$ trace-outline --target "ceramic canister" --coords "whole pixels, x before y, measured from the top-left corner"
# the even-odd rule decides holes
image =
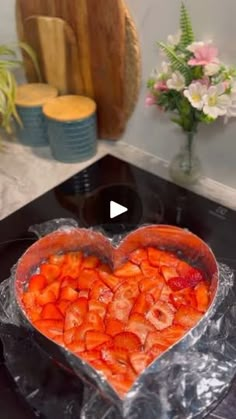
[[[16,133],[19,141],[25,145],[32,146],[43,146],[48,145],[47,125],[42,110],[43,105],[58,95],[58,90],[55,88],[46,84],[38,83],[33,83],[31,84],[25,84],[17,87],[15,104],[17,111],[22,123],[21,127],[18,123],[16,126]]]
[[[48,123],[48,130],[49,140],[53,156],[57,160],[68,163],[78,162],[86,160],[90,158],[96,153],[97,139],[96,105],[94,101],[86,97],[73,95],[57,97],[43,106],[43,111]]]

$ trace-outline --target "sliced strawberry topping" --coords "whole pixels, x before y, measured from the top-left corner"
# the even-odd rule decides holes
[[[174,278],[178,276],[178,274],[175,268],[170,266],[165,266],[164,264],[161,268],[161,272],[164,278],[167,282],[172,278]]]
[[[167,347],[164,345],[158,344],[154,344],[150,349],[148,352],[148,354],[151,360],[151,362],[153,361],[160,356],[166,351]]]
[[[63,278],[61,282],[61,288],[68,287],[73,288],[75,291],[77,288],[77,279],[75,279],[69,276],[67,276]]]
[[[89,269],[85,269],[81,271],[81,272],[78,279],[78,288],[81,289],[90,289],[94,283],[95,282],[98,280],[99,280],[99,276],[97,272],[95,270]]]
[[[178,309],[181,305],[190,305],[193,307],[197,308],[197,302],[195,294],[193,289],[191,288],[186,288],[179,291],[174,292],[171,294],[170,295],[170,300],[174,306],[174,307]]]
[[[133,304],[132,300],[125,299],[121,300],[114,299],[110,304],[109,302],[107,313],[108,318],[118,319],[119,320],[126,323],[129,317]]]
[[[131,262],[137,265],[140,265],[141,263],[142,262],[148,258],[147,249],[142,248],[138,248],[140,249],[137,249],[130,254],[129,259]]]
[[[143,261],[140,266],[141,266],[141,270],[144,276],[147,277],[156,277],[159,272],[159,270],[158,269],[153,267],[149,262],[150,261]]]
[[[121,284],[117,289],[114,296],[115,299],[120,300],[126,299],[130,300],[135,299],[138,297],[139,293],[139,289],[138,284],[135,278],[133,279],[129,279],[122,283]]]
[[[113,298],[113,293],[110,289],[110,288],[105,285],[101,280],[97,280],[99,281],[94,282],[91,290],[90,291],[90,299],[97,300],[98,300],[106,304],[108,304]]]
[[[55,336],[60,335],[63,333],[63,321],[59,320],[48,320],[43,319],[45,320],[39,320],[35,322],[34,323],[35,327],[39,330],[44,334],[50,338],[54,338]]]
[[[53,303],[49,303],[44,306],[41,314],[41,318],[44,319],[48,319],[63,320],[64,318],[60,310],[57,306],[57,305]]]
[[[45,277],[45,276],[39,274],[37,275],[33,275],[30,279],[28,289],[28,291],[33,292],[40,292],[45,288],[47,284],[47,280]]]
[[[81,325],[83,322],[87,312],[88,308],[88,300],[84,298],[79,298],[81,299],[78,299],[67,308],[65,319],[65,323],[64,327],[65,331]]]
[[[95,256],[87,256],[84,260],[82,264],[81,269],[94,269],[98,267],[100,263],[99,259]]]
[[[125,323],[117,319],[110,318],[110,319],[108,318],[106,322],[105,330],[108,335],[113,336],[114,336],[120,333],[124,330],[125,326]]]
[[[63,254],[54,254],[56,255],[51,255],[49,258],[49,263],[54,265],[58,265],[60,266],[64,263],[65,259],[65,255]]]
[[[131,332],[122,332],[114,337],[113,340],[114,346],[125,349],[126,351],[130,352],[132,351],[141,349],[141,342],[138,336]]]
[[[161,333],[164,339],[168,341],[170,345],[174,344],[175,343],[182,338],[185,333],[186,335],[186,328],[182,327],[184,326],[177,325],[173,325],[163,330]]]
[[[123,266],[119,268],[114,272],[115,276],[127,278],[128,277],[139,275],[141,272],[139,267],[131,262],[127,261]]]
[[[72,302],[77,300],[78,298],[78,292],[72,288],[68,286],[67,286],[61,289],[60,297],[60,300],[67,300]]]
[[[178,310],[175,315],[175,323],[187,328],[191,328],[197,324],[198,322],[202,317],[202,313],[192,307],[188,306],[181,306]]]
[[[62,316],[65,316],[67,308],[68,308],[71,303],[71,301],[65,300],[60,300],[57,304],[57,306],[62,314],[64,315]]]
[[[133,333],[138,336],[143,345],[145,341],[148,333],[155,330],[155,327],[141,314],[136,313],[131,315],[126,327],[126,330]]]
[[[112,290],[115,290],[120,283],[121,282],[119,278],[114,275],[111,274],[104,271],[99,271],[99,275],[104,284]]]
[[[79,355],[85,351],[86,350],[85,343],[83,340],[74,340],[74,341],[68,344],[67,345],[68,349],[73,352]]]
[[[125,374],[117,374],[109,377],[109,381],[121,398],[124,398],[129,390],[130,390],[135,380],[135,377],[127,373]]]
[[[152,360],[149,354],[143,352],[137,351],[138,352],[134,352],[129,355],[130,362],[132,366],[132,367],[137,374],[141,374],[148,366]]]
[[[168,327],[173,324],[172,323],[174,318],[174,310],[173,306],[172,306],[166,302],[162,301],[160,301],[155,304],[147,314],[147,318],[157,330],[162,330]]]
[[[101,332],[94,330],[89,330],[91,331],[87,331],[85,335],[85,343],[87,350],[92,350],[99,347],[103,344],[109,342],[113,343],[112,342],[112,338],[108,335],[102,332]]]
[[[151,265],[155,267],[159,267],[160,264],[160,260],[162,253],[163,252],[159,250],[154,248],[149,247],[148,250],[148,258]]]
[[[164,351],[168,348],[169,344],[169,341],[165,339],[160,331],[156,331],[148,333],[145,344],[145,350],[148,351],[155,345],[159,345],[162,349],[162,351]]]
[[[112,348],[104,349],[101,351],[102,357],[102,359],[106,362],[113,374],[122,373],[126,372],[128,364],[128,354],[126,350],[125,349],[114,347],[116,348]]]
[[[85,316],[85,322],[93,325],[94,330],[100,331],[104,331],[104,324],[102,319],[99,315],[98,313],[92,312],[88,312]]]
[[[202,281],[196,286],[194,292],[196,297],[197,305],[197,309],[202,312],[205,312],[207,309],[209,305],[209,289],[208,284],[204,281]]]
[[[61,272],[61,270],[59,266],[57,265],[47,263],[40,265],[40,272],[46,279],[48,283],[50,283],[56,280],[59,276]]]
[[[89,301],[89,310],[90,312],[94,312],[98,314],[102,319],[104,319],[106,312],[106,304],[103,303],[99,301],[90,299],[92,300]]]
[[[132,309],[132,313],[146,314],[154,303],[154,299],[152,295],[148,293],[142,292],[144,293],[140,293],[135,302]]]

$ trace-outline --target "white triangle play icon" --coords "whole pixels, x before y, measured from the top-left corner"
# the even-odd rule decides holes
[[[128,208],[125,207],[113,201],[110,201],[110,218],[112,219],[128,211]]]

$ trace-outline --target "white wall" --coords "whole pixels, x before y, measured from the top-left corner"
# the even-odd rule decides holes
[[[166,159],[170,159],[177,151],[181,142],[181,132],[168,119],[166,115],[159,115],[155,109],[145,109],[144,104],[146,89],[145,84],[152,68],[156,66],[160,61],[155,41],[165,39],[169,33],[175,33],[178,27],[180,0],[126,0],[129,6],[138,27],[142,49],[143,75],[142,89],[137,107],[133,115],[124,138],[128,142]],[[229,63],[236,63],[236,26],[235,22],[236,10],[236,0],[186,0],[191,14],[196,33],[199,38],[213,38],[220,49],[222,57]],[[205,174],[213,178],[236,188],[236,172],[235,168],[236,154],[236,122],[231,122],[228,126],[218,123],[200,130],[197,146],[204,168]],[[15,40],[14,0],[0,0],[1,5],[0,20],[0,43]]]

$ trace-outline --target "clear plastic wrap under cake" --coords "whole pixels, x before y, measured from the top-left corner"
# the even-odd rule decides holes
[[[64,348],[44,337],[36,331],[41,346],[48,356],[57,360],[61,365],[71,369],[75,375],[83,382],[84,388],[82,406],[80,417],[86,419],[140,419],[146,417],[150,419],[176,419],[202,417],[218,403],[228,390],[236,372],[236,289],[232,270],[225,265],[219,264],[218,269],[219,274],[217,290],[212,303],[207,313],[196,326],[185,335],[183,339],[173,346],[155,361],[142,373],[124,399],[120,398],[101,373],[97,372],[88,364]],[[17,298],[15,283],[17,270],[22,257],[12,269],[11,276],[0,285],[0,338],[3,327],[8,324],[27,329],[31,338],[35,340],[35,330],[22,311]],[[77,223],[73,220],[58,219],[40,225],[31,227],[31,231],[35,232],[39,238],[46,236],[54,232],[65,233],[69,237],[77,228]],[[117,249],[125,236],[116,236],[112,238],[104,237]],[[82,230],[87,235],[97,233],[97,229]],[[103,250],[103,241],[95,244],[100,248],[100,255]],[[63,404],[71,403],[71,398],[65,398]],[[108,250],[107,259],[111,256]]]

